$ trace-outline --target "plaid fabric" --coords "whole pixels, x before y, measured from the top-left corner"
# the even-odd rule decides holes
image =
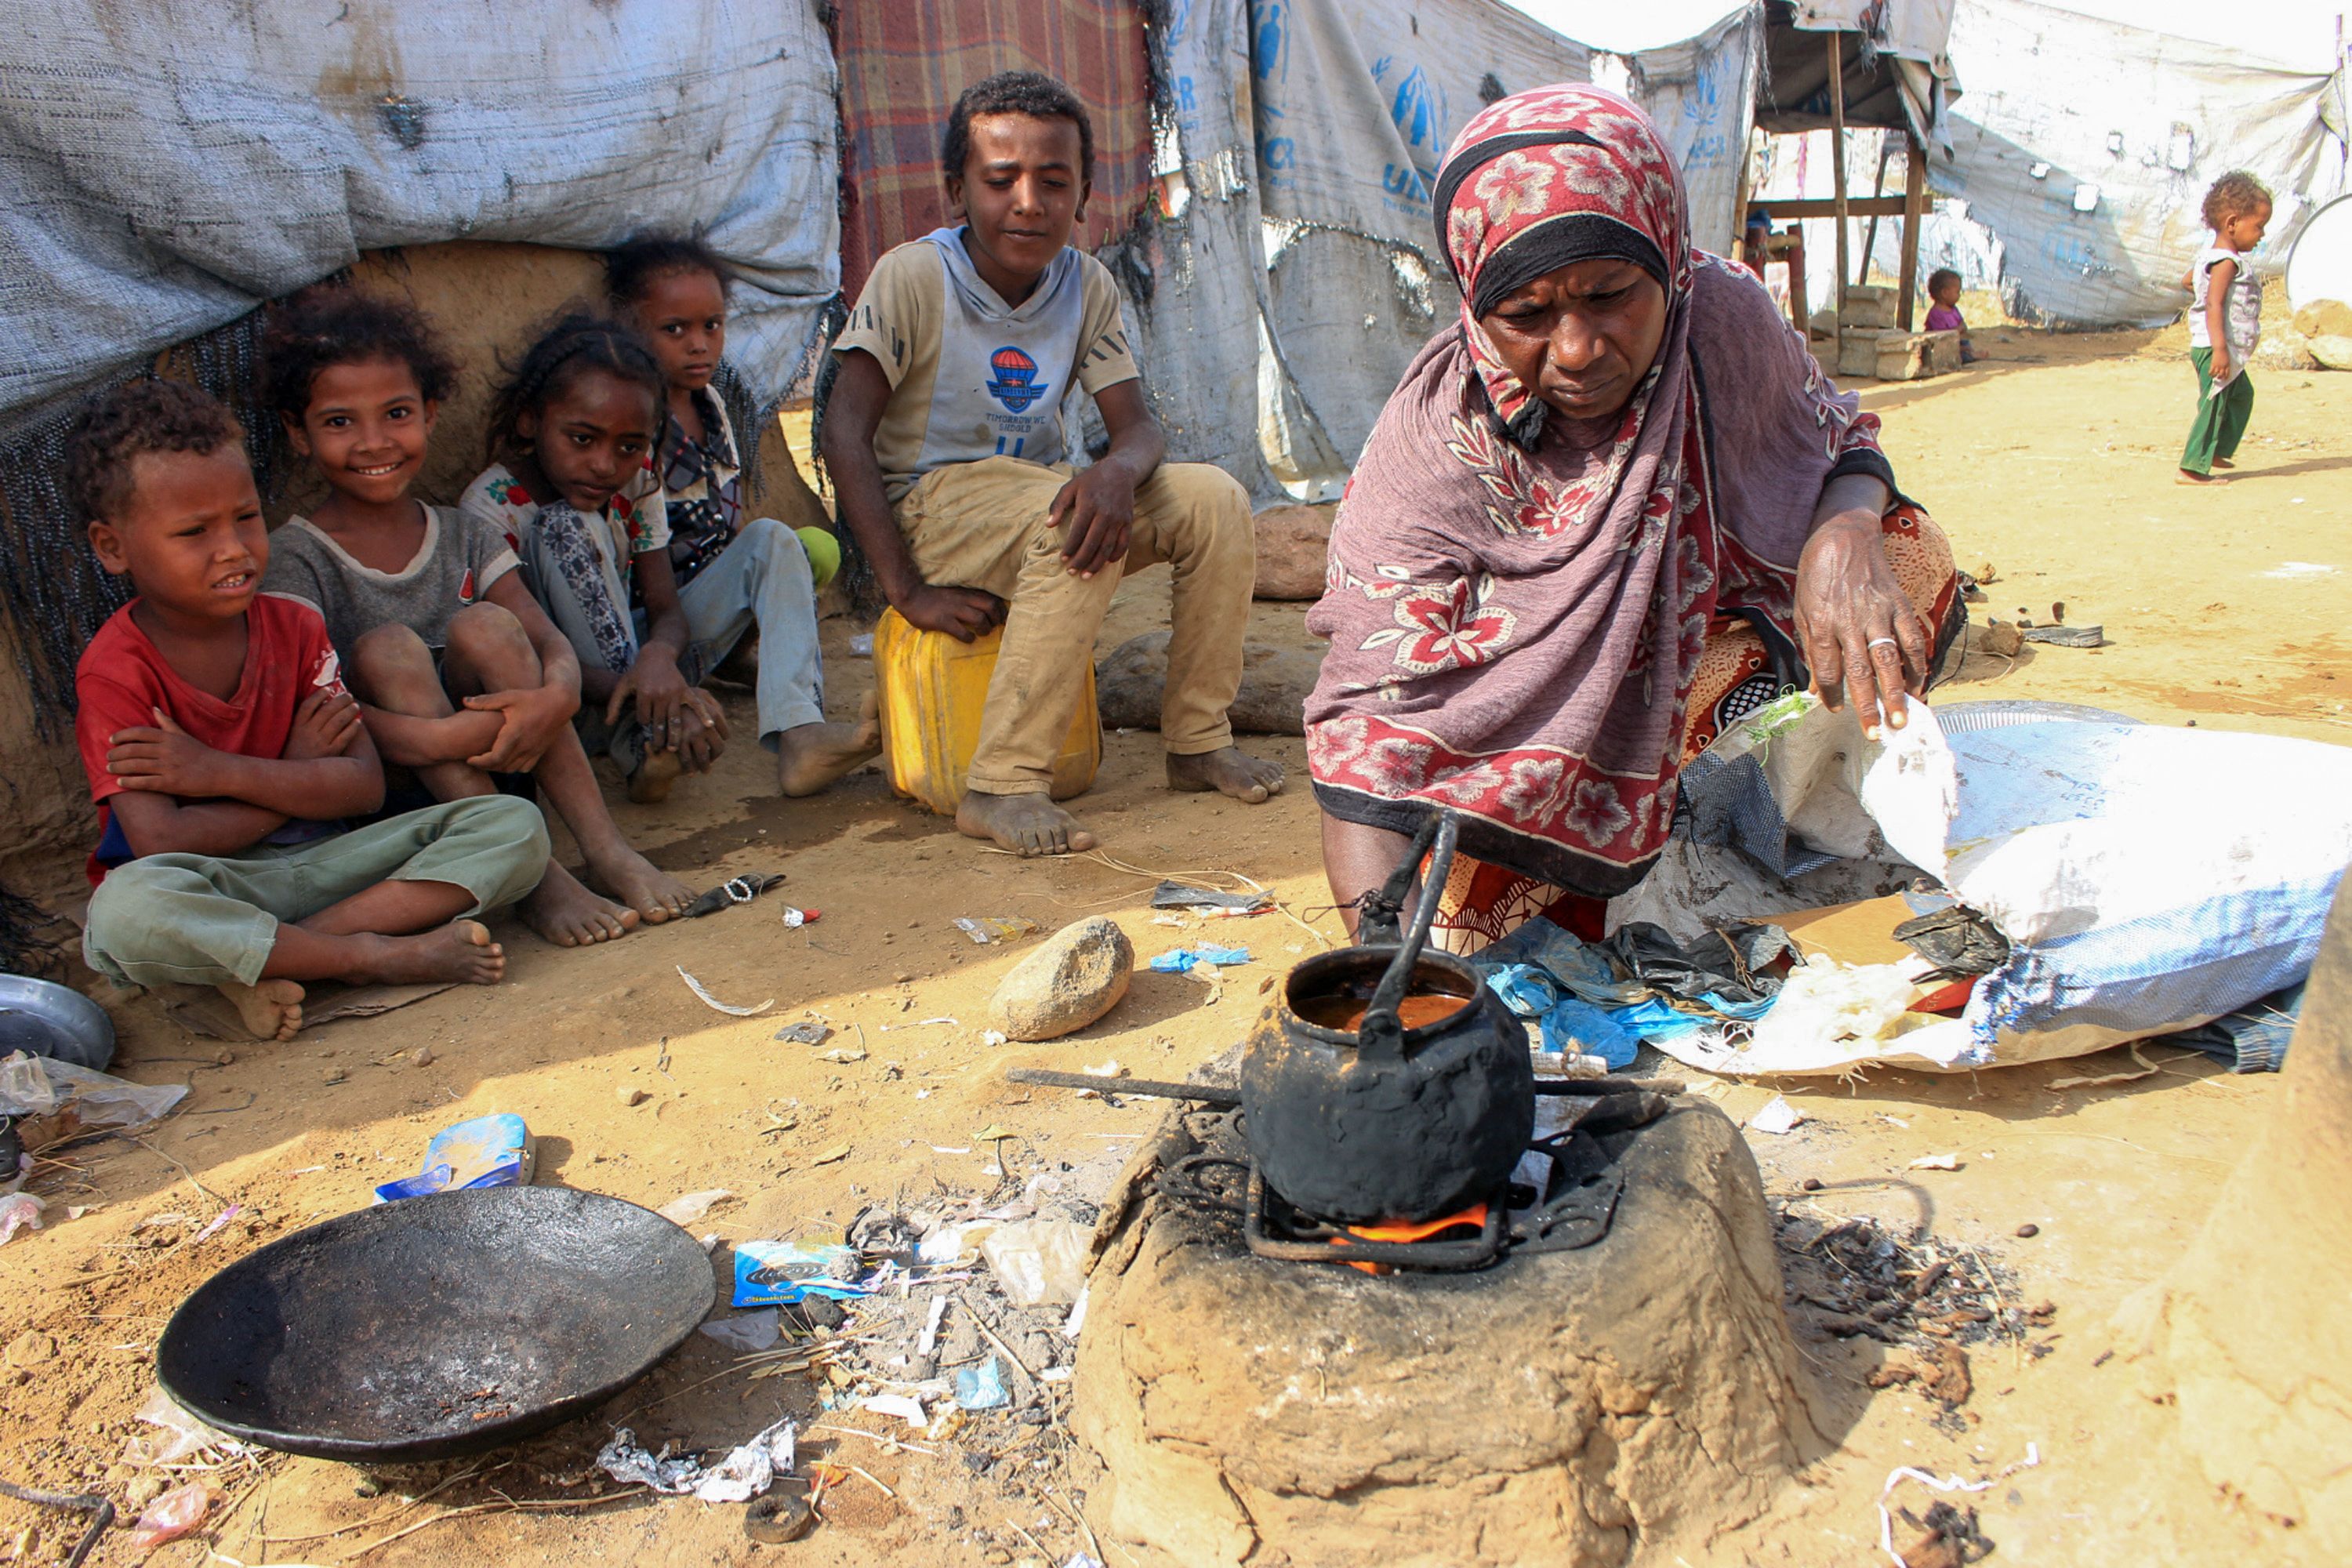
[[[700,441],[688,441],[683,425],[671,414],[659,453],[661,486],[670,535],[669,553],[677,585],[682,588],[733,542],[740,521],[739,461],[730,423],[719,400],[707,390],[694,394],[705,435]]]
[[[1068,84],[1088,110],[1095,136],[1093,197],[1073,243],[1090,252],[1123,229],[1150,190],[1152,141],[1142,5],[1130,0],[893,0],[837,7],[835,41],[845,133],[842,256],[845,295],[855,300],[878,256],[949,221],[939,154],[950,113],[962,89],[1000,70],[1034,68]]]

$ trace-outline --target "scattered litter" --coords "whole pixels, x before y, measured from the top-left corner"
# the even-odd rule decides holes
[[[1063,1568],[1105,1568],[1100,1559],[1080,1552],[1073,1555]]]
[[[1786,1134],[1808,1120],[1781,1096],[1777,1094],[1750,1118],[1748,1125],[1754,1130],[1769,1134]]]
[[[772,1037],[775,1041],[814,1046],[823,1044],[834,1032],[830,1025],[820,1021],[807,1021],[784,1026]]]
[[[852,1151],[852,1145],[848,1143],[841,1143],[817,1155],[811,1163],[813,1166],[819,1166],[840,1162],[847,1157]]]
[[[848,642],[848,650],[852,657],[866,658],[871,658],[874,653],[875,637],[870,633],[853,634]]]
[[[174,1466],[212,1449],[234,1456],[252,1452],[250,1447],[193,1416],[157,1385],[135,1415],[140,1422],[163,1429],[153,1436],[137,1433],[125,1440],[121,1461],[134,1468],[152,1468]]]
[[[959,1408],[968,1411],[988,1410],[1001,1407],[1009,1402],[999,1358],[992,1354],[978,1365],[959,1369],[954,1375],[954,1398]]]
[[[730,1303],[737,1308],[793,1303],[814,1298],[835,1300],[852,1300],[870,1293],[853,1280],[860,1267],[856,1249],[837,1244],[807,1247],[783,1241],[749,1241],[737,1244],[734,1258],[734,1285]]]
[[[814,909],[803,909],[787,906],[782,910],[782,922],[786,929],[799,929],[816,922],[821,919],[821,911]]]
[[[1130,1076],[1129,1069],[1115,1059],[1108,1059],[1104,1064],[1086,1066],[1081,1068],[1086,1075],[1097,1078],[1115,1079]]]
[[[1065,1338],[1074,1342],[1080,1337],[1087,1313],[1090,1293],[1090,1284],[1081,1288],[1061,1331]]]
[[[172,1110],[190,1092],[186,1085],[141,1085],[52,1057],[37,1058],[20,1050],[0,1060],[0,1117],[47,1116],[69,1109],[82,1128],[134,1126],[158,1119]]]
[[[754,1006],[739,1006],[721,1002],[694,975],[679,965],[675,967],[681,977],[698,997],[713,1009],[730,1016],[746,1017],[757,1016],[774,1005],[774,999],[771,998]]]
[[[980,1142],[995,1142],[1020,1136],[1017,1132],[1000,1124],[992,1123],[974,1135],[975,1141]]]
[[[985,946],[1017,939],[1039,930],[1036,922],[1021,916],[1003,917],[957,917],[950,923],[966,934],[974,944]]]
[[[379,1184],[374,1190],[373,1202],[380,1204],[450,1191],[528,1184],[535,1166],[535,1145],[521,1117],[512,1113],[495,1113],[457,1122],[436,1132],[426,1144],[418,1174]]]
[[[844,1065],[852,1064],[868,1059],[870,1053],[862,1047],[853,1047],[831,1048],[822,1053],[819,1059],[831,1063]]]
[[[962,1155],[971,1153],[971,1146],[950,1146],[930,1145],[932,1152],[939,1154]]]
[[[2071,1076],[2053,1080],[2043,1087],[2050,1091],[2113,1086],[2137,1081],[2155,1075],[2162,1069],[2143,1056],[2136,1045],[2128,1048],[2139,1069],[2094,1076]]]
[[[751,902],[762,893],[782,884],[786,878],[781,873],[768,874],[753,873],[733,878],[698,896],[686,910],[685,917],[690,919],[705,917],[734,905]]]
[[[887,1416],[896,1415],[910,1426],[921,1428],[929,1425],[929,1417],[919,1399],[908,1394],[880,1394],[867,1396],[861,1402],[861,1408]]]
[[[997,1226],[981,1242],[981,1252],[1006,1296],[1018,1306],[1070,1305],[1085,1287],[1091,1227],[1068,1220],[1033,1219]]]
[[[2294,578],[2335,574],[2338,568],[2331,564],[2288,561],[2261,574],[2269,578]]]
[[[1963,1168],[1963,1163],[1956,1153],[1940,1153],[1923,1156],[1909,1162],[1909,1168],[1918,1170],[1958,1171]]]
[[[233,1204],[226,1207],[193,1237],[194,1243],[200,1244],[215,1235],[243,1210],[241,1205]]]
[[[989,1029],[982,1032],[982,1040],[983,1045],[992,1048],[1000,1047],[1008,1043],[1009,1037],[1003,1030]]]
[[[43,1227],[42,1215],[47,1207],[44,1200],[32,1194],[16,1193],[0,1198],[0,1245],[5,1245],[20,1228],[39,1229]]]
[[[2075,626],[2040,626],[2023,629],[2022,637],[2025,642],[2068,647],[2094,648],[2105,646],[2102,625]]]
[[[715,1503],[745,1502],[766,1492],[779,1473],[789,1473],[796,1463],[794,1422],[786,1418],[733,1449],[718,1465],[706,1468],[691,1458],[670,1458],[667,1444],[658,1457],[635,1445],[632,1429],[621,1426],[596,1457],[596,1465],[608,1476],[625,1484],[640,1484],[667,1494],[691,1493],[702,1501]]]
[[[776,1308],[772,1307],[730,1318],[711,1320],[700,1325],[700,1332],[721,1343],[742,1352],[754,1352],[768,1350],[777,1343],[782,1333]]]
[[[1937,1491],[1981,1492],[2020,1470],[2037,1467],[2041,1462],[2037,1443],[2028,1442],[2024,1459],[2013,1463],[1982,1481],[1963,1481],[1956,1473],[1940,1479],[1914,1467],[1899,1467],[1889,1472],[1876,1505],[1880,1524],[1878,1542],[1881,1550],[1896,1568],[1908,1568],[1904,1557],[1896,1552],[1892,1540],[1893,1518],[1887,1507],[1887,1500],[1902,1481],[1913,1480]]]
[[[995,1228],[995,1222],[976,1220],[939,1227],[924,1237],[918,1247],[918,1258],[921,1263],[933,1266],[951,1266],[977,1258],[980,1240]],[[941,1152],[968,1153],[968,1149],[940,1151]]]
[[[1197,966],[1204,964],[1222,967],[1246,964],[1252,961],[1250,952],[1244,948],[1221,948],[1203,944],[1189,949],[1175,949],[1160,954],[1151,960],[1150,967],[1155,972],[1177,973],[1190,973]]]
[[[939,1331],[948,1303],[946,1296],[935,1296],[930,1302],[925,1326],[919,1336],[917,1352],[919,1357],[929,1360],[936,1355]]]
[[[961,1026],[958,1019],[950,1016],[941,1016],[917,1021],[913,1026]]]
[[[201,1482],[192,1482],[159,1495],[138,1518],[130,1539],[131,1549],[142,1554],[191,1532],[200,1525],[212,1500],[209,1489]]]
[[[1262,891],[1229,892],[1187,886],[1171,879],[1162,881],[1154,889],[1149,906],[1154,909],[1211,910],[1239,914],[1256,914],[1271,909],[1275,903],[1272,896]]]
[[[730,1190],[722,1188],[698,1191],[683,1195],[660,1207],[656,1212],[666,1218],[681,1226],[689,1226],[701,1219],[713,1208],[722,1203],[733,1200],[735,1195]]]

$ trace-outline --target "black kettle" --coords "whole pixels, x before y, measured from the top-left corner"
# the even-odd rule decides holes
[[[1526,1150],[1535,1124],[1534,1077],[1525,1028],[1466,962],[1425,947],[1461,826],[1456,814],[1441,810],[1423,824],[1405,858],[1362,911],[1358,945],[1309,958],[1294,967],[1278,999],[1264,1013],[1244,1050],[1239,1079],[1245,1140],[1267,1184],[1294,1206],[1318,1218],[1351,1224],[1422,1222],[1448,1215],[1498,1192]],[[1431,862],[1411,934],[1400,942],[1399,911],[1425,852]],[[1359,1028],[1337,1028],[1312,1017],[1342,1016],[1349,1000],[1367,1002]],[[1416,1026],[1401,1014],[1437,1013],[1430,998],[1454,1000],[1454,1008]]]

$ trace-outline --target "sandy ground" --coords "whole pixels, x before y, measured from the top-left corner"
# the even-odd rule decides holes
[[[782,868],[787,886],[751,908],[639,933],[592,954],[555,951],[504,921],[510,981],[228,1053],[167,1023],[152,1000],[116,1001],[123,1074],[194,1086],[185,1110],[139,1138],[87,1143],[37,1177],[55,1223],[0,1252],[0,1282],[17,1309],[0,1382],[0,1477],[45,1487],[127,1486],[120,1458],[167,1313],[205,1276],[266,1239],[364,1204],[373,1184],[408,1170],[436,1127],[492,1110],[520,1112],[541,1140],[541,1177],[653,1205],[710,1187],[743,1196],[700,1226],[730,1240],[836,1230],[867,1203],[989,1191],[1128,1145],[1159,1112],[1006,1086],[1004,1066],[1124,1063],[1140,1076],[1178,1077],[1233,1045],[1256,1013],[1258,982],[1333,938],[1298,742],[1255,740],[1293,771],[1293,791],[1259,808],[1161,789],[1155,735],[1108,735],[1101,780],[1079,808],[1127,870],[1091,861],[1026,864],[988,852],[863,774],[816,801],[779,801],[750,746],[659,808],[616,808],[660,863],[698,881]],[[1836,1450],[1819,1457],[1762,1521],[1718,1543],[1708,1562],[1862,1564],[1875,1558],[1875,1493],[1896,1464],[1981,1477],[2039,1455],[1974,1500],[2001,1563],[2258,1561],[2258,1523],[2162,1454],[2163,1411],[2129,1399],[2105,1324],[2123,1297],[2158,1274],[2206,1215],[2206,1197],[2280,1089],[2158,1050],[2156,1073],[2114,1087],[2055,1090],[2054,1079],[2133,1069],[2125,1054],[1954,1079],[1885,1072],[1855,1086],[1781,1085],[1811,1120],[1788,1137],[1752,1136],[1770,1194],[1809,1214],[1920,1223],[2011,1269],[2019,1297],[2056,1305],[2051,1329],[1978,1353],[1977,1393],[1956,1419],[1909,1389],[1869,1390],[1874,1343],[1800,1337]],[[1902,481],[1951,531],[1965,566],[1992,565],[1989,611],[2104,624],[2110,647],[1970,659],[1951,698],[2034,697],[2101,704],[2147,719],[2352,742],[2352,498],[2341,434],[2352,422],[2352,377],[2267,371],[2238,483],[2193,492],[2171,478],[2192,395],[2177,330],[2165,337],[1979,331],[1990,361],[1938,382],[1869,390]],[[482,1507],[364,1553],[371,1563],[749,1562],[738,1510],[632,1498],[593,1512],[506,1510],[503,1500],[582,1496],[559,1483],[604,1431],[593,1418],[495,1479],[478,1476],[413,1509],[343,1466],[275,1458],[217,1470],[211,1539],[161,1549],[162,1565],[340,1563],[446,1506]],[[1166,870],[1243,872],[1269,885],[1309,928],[1277,914],[1213,929],[1255,953],[1213,1006],[1191,978],[1139,973],[1130,997],[1097,1026],[1048,1046],[986,1047],[982,1005],[1020,948],[973,946],[952,916],[1113,917],[1147,957],[1192,935],[1153,925],[1143,898]],[[1062,1562],[1087,1544],[1078,1527],[1035,1499],[973,1480],[950,1445],[925,1455],[836,1436],[816,1446],[866,1468],[793,1562],[955,1565],[1039,1556],[1007,1518]],[[691,1446],[725,1445],[814,1401],[803,1381],[745,1379],[702,1339],[603,1415]],[[57,1563],[70,1537],[64,1517],[0,1501],[0,1560]],[[772,1038],[780,1024],[818,1016],[871,1052],[852,1065]],[[1152,626],[1167,603],[1164,571],[1125,587],[1105,644]],[[833,707],[851,711],[868,679],[841,620],[826,626]],[[1253,636],[1297,643],[1304,606],[1259,605]],[[776,1006],[737,1022],[694,999],[677,965],[728,1001]],[[1703,1089],[1744,1121],[1773,1090],[1725,1082]],[[819,923],[785,930],[779,902],[821,910]],[[1959,1153],[1958,1172],[1909,1171],[1926,1152]],[[134,1560],[118,1531],[92,1561]],[[230,1204],[240,1213],[205,1241],[194,1234]]]

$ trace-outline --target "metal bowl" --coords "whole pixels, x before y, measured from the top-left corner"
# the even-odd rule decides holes
[[[539,1432],[587,1411],[636,1381],[677,1347],[710,1311],[716,1295],[712,1267],[700,1244],[669,1220],[624,1200],[558,1187],[512,1186],[415,1197],[345,1215],[279,1239],[221,1270],[175,1311],[157,1348],[159,1381],[174,1400],[208,1424],[266,1447],[317,1457],[376,1463],[411,1463],[484,1450]]]
[[[115,1032],[104,1010],[81,993],[47,981],[11,974],[0,974],[0,1056],[18,1047],[99,1071],[110,1065],[115,1049]]]

